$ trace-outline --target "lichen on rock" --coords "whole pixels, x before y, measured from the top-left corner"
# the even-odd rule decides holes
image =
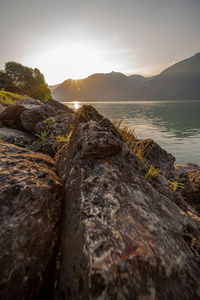
[[[50,263],[55,253],[55,249],[58,239],[59,225],[61,213],[62,197],[62,186],[55,172],[54,162],[49,156],[29,151],[7,143],[0,141],[0,239],[1,243],[0,260],[1,271],[0,288],[0,298],[6,300],[17,299],[36,299],[43,289],[47,276]]]
[[[163,175],[158,174],[157,178],[145,179],[139,170],[139,158],[131,152],[129,148],[109,121],[100,117],[92,108],[88,107],[93,118],[86,120],[79,117],[83,114],[79,110],[73,120],[74,130],[70,142],[62,148],[57,156],[58,173],[65,188],[64,219],[60,249],[62,249],[62,263],[57,286],[56,299],[109,299],[198,299],[200,295],[199,270],[199,253],[192,247],[192,240],[200,235],[200,221],[191,217],[186,204],[182,210],[181,205],[185,203],[180,193],[173,193],[167,185],[167,179],[162,181]],[[161,186],[161,182],[165,182],[167,186]]]

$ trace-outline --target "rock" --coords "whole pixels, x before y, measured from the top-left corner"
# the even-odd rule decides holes
[[[0,106],[0,113],[5,110],[5,108],[1,103]]]
[[[49,154],[52,157],[54,157],[61,143],[59,140],[60,137],[66,138],[66,134],[68,130],[68,125],[71,118],[71,114],[62,114],[57,116],[48,118],[43,121],[39,122],[36,126],[36,130],[37,134],[41,135],[45,132],[45,138],[43,142],[40,138],[39,138],[37,143],[33,143],[33,150],[39,152],[41,152],[45,154]]]
[[[183,184],[184,189],[180,189],[180,191],[185,201],[200,213],[200,168],[198,165],[189,163],[187,164],[179,164],[175,165],[175,169],[174,176],[173,176],[177,182],[179,182]]]
[[[165,150],[160,147],[157,143],[150,139],[147,139],[143,140],[138,140],[138,147],[142,147],[143,151],[143,156],[151,163],[157,168],[161,168],[163,174],[167,177],[169,177],[174,168],[175,157],[171,154],[169,153]]]
[[[43,103],[41,101],[30,98],[31,99],[23,98],[22,99],[17,101],[17,104],[20,105],[21,105],[28,109],[36,108],[41,105],[43,105]]]
[[[15,128],[21,130],[21,129],[23,130],[24,128],[21,122],[20,116],[22,112],[23,112],[27,109],[24,106],[16,104],[12,105],[10,105],[5,108],[0,114],[0,122],[5,126],[12,127],[10,128]]]
[[[0,128],[0,136],[3,141],[13,144],[18,145],[24,146],[32,144],[35,140],[35,137],[27,133],[16,129],[6,128]]]
[[[168,186],[153,185],[153,181],[162,181],[162,175],[153,178],[144,178],[139,170],[139,158],[132,153],[110,122],[102,117],[90,107],[85,106],[84,110],[88,120],[83,115],[83,110],[79,110],[73,118],[73,131],[70,141],[64,144],[56,156],[57,160],[58,173],[65,188],[64,210],[61,241],[60,243],[61,267],[57,275],[56,287],[54,299],[131,299],[188,299],[200,299],[200,285],[199,276],[200,250],[197,242],[200,238],[200,218],[190,211],[183,211],[176,203],[177,197],[184,201],[179,193],[171,191]]]
[[[0,299],[9,300],[36,299],[43,289],[55,249],[58,237],[58,226],[60,222],[62,187],[54,170],[54,161],[48,156],[28,151],[18,147],[1,141],[0,144],[0,213],[0,239],[1,243],[0,260],[1,273],[0,284]]]
[[[55,117],[56,115],[65,114],[70,114],[70,115],[74,113],[75,112],[66,106],[52,99],[51,98],[48,102],[35,108],[24,111],[20,116],[22,124],[27,131],[33,134],[37,133],[36,127],[38,123],[50,117]]]

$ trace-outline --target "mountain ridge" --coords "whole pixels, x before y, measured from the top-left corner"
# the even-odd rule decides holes
[[[52,94],[55,99],[59,101],[72,101],[77,100],[85,102],[96,101],[116,101],[147,100],[200,100],[200,52],[192,56],[176,63],[162,71],[160,74],[150,77],[145,77],[139,74],[127,75],[120,72],[100,73],[96,73],[91,75],[86,78],[77,80],[69,79],[65,80],[52,91]]]

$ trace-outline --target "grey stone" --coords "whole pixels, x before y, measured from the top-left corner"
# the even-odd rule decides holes
[[[29,151],[1,141],[0,145],[0,239],[1,243],[0,260],[1,275],[0,280],[0,299],[9,300],[36,299],[43,289],[49,271],[49,267],[53,258],[58,237],[58,231],[61,213],[61,204],[62,186],[54,170],[54,162],[49,156]]]
[[[6,128],[0,128],[0,136],[3,141],[13,144],[18,145],[24,146],[32,144],[35,140],[35,137],[27,133],[16,129]]]
[[[35,108],[43,104],[41,101],[30,98],[31,99],[27,98],[29,99],[25,98],[21,98],[23,99],[17,101],[17,104],[20,105],[24,106],[25,108],[30,109]]]
[[[183,185],[183,189],[179,189],[179,191],[182,195],[185,201],[190,205],[200,214],[200,166],[199,166],[195,164],[189,163],[187,164],[179,164],[175,165],[175,169],[173,174],[172,172],[172,176],[175,180]]]
[[[20,116],[22,124],[27,131],[33,134],[37,133],[36,127],[38,123],[50,117],[55,117],[56,115],[65,114],[71,114],[75,112],[66,106],[52,99],[51,98],[48,102],[35,108],[29,109],[28,109],[23,113]]]
[[[24,106],[16,104],[12,105],[10,105],[5,108],[0,114],[0,122],[5,126],[6,126],[14,128],[21,130],[25,129],[24,128],[21,121],[20,117],[21,113],[25,111],[26,109]]]
[[[64,213],[60,246],[61,260],[61,268],[57,275],[55,295],[54,299],[163,299],[200,299],[200,285],[199,276],[200,250],[196,244],[200,237],[200,220],[194,211],[190,211],[180,194],[169,189],[167,182],[163,175],[145,178],[139,169],[140,163],[139,158],[134,155],[116,131],[112,124],[97,113],[90,106],[86,106],[77,112],[73,119],[73,133],[69,142],[64,144],[57,154],[57,161],[58,173],[65,188]],[[184,211],[181,207],[180,203],[185,203]],[[82,114],[87,113],[87,120]]]
[[[45,133],[45,137],[44,141],[41,141],[38,137],[38,142],[33,144],[33,148],[32,148],[34,151],[41,152],[45,154],[49,154],[52,157],[54,157],[58,149],[61,146],[62,142],[58,139],[62,138],[66,139],[66,134],[68,130],[69,119],[70,121],[71,119],[71,114],[62,114],[57,116],[48,118],[46,120],[39,122],[36,126],[36,130],[39,135]]]

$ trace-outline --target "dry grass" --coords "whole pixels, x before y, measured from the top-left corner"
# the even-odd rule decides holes
[[[130,128],[128,124],[123,124],[123,120],[115,120],[117,121],[113,121],[113,124],[126,143],[134,154],[140,159],[141,163],[139,167],[139,171],[145,173],[143,172],[147,172],[145,176],[145,178],[157,176],[161,171],[161,169],[155,168],[147,159],[148,154],[153,150],[154,144],[151,139],[140,140],[136,138],[135,130]]]
[[[113,124],[119,133],[130,148],[137,157],[144,161],[146,160],[146,157],[153,148],[154,145],[153,145],[151,140],[139,140],[136,138],[135,129],[130,129],[129,125],[125,124],[124,125],[122,120],[115,120],[117,121],[113,121]]]

